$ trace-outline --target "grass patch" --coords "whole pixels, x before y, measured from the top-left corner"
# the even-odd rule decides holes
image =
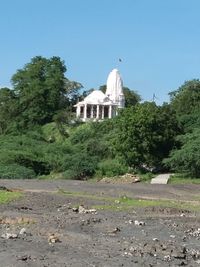
[[[170,180],[169,178],[168,184],[200,184],[200,178],[193,178],[186,176],[188,175],[182,174],[173,174],[175,175],[171,175]]]
[[[195,211],[200,211],[200,206],[198,201],[198,203],[192,202],[177,201],[159,200],[149,200],[135,199],[131,199],[125,203],[122,202],[117,204],[105,205],[96,205],[91,208],[106,210],[112,210],[119,211],[128,210],[134,208],[139,208],[156,207],[171,208],[175,208],[184,210]]]
[[[150,183],[151,179],[155,177],[156,175],[150,172],[146,173],[143,174],[139,173],[138,175],[140,178],[141,182],[148,183]]]
[[[8,203],[9,202],[18,198],[22,196],[22,193],[20,192],[9,192],[0,190],[0,204]]]
[[[113,197],[109,197],[94,195],[89,194],[86,192],[73,192],[67,191],[60,189],[59,188],[58,193],[59,193],[72,197],[78,197],[88,199],[95,200],[112,202],[113,200],[113,202],[117,199]]]
[[[91,195],[86,193],[78,192],[68,192],[61,189],[60,188],[59,192],[67,196],[72,197],[76,197],[83,198],[91,200],[95,200],[104,202],[103,204],[97,205],[93,205],[92,208],[104,210],[112,210],[117,211],[128,210],[134,208],[160,207],[167,208],[175,208],[184,210],[195,211],[200,211],[200,202],[198,201],[189,201],[167,200],[163,200],[161,199],[155,200],[137,199],[131,198],[125,195],[118,198],[110,197],[99,196],[95,195]]]

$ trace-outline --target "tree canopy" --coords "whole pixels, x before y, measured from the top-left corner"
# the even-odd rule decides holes
[[[43,125],[52,121],[55,114],[68,108],[73,106],[78,96],[78,91],[82,86],[79,82],[70,81],[65,77],[66,67],[63,61],[58,57],[53,57],[49,59],[39,56],[32,58],[30,63],[26,64],[23,69],[19,69],[13,76],[11,80],[13,85],[13,90],[2,88],[0,91],[0,101],[2,98],[0,109],[1,116],[3,117],[6,112],[10,115],[8,119],[6,115],[7,122],[20,129],[24,129],[32,127],[35,125]],[[6,128],[5,121],[2,117],[0,121],[2,130]]]

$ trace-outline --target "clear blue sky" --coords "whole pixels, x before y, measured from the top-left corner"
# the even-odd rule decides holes
[[[33,57],[39,55],[47,57],[60,56],[65,62],[68,70],[65,76],[70,79],[81,82],[86,89],[97,88],[101,85],[105,84],[108,74],[113,68],[117,67],[123,77],[124,85],[137,91],[142,96],[143,100],[151,100],[154,93],[156,93],[158,104],[168,100],[168,92],[177,88],[187,80],[200,77],[200,0],[0,0],[0,86],[10,86],[10,79],[17,69],[22,68]],[[118,58],[123,59],[122,63],[118,63]]]

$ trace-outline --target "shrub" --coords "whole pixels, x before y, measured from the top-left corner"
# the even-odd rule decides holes
[[[65,167],[66,170],[63,175],[65,177],[63,178],[72,179],[77,179],[82,180],[88,177],[91,177],[95,172],[95,171],[97,164],[97,158],[88,156],[86,153],[80,153],[82,152],[75,154],[66,162]]]
[[[11,164],[13,165],[0,165],[0,178],[3,179],[28,179],[35,178],[36,176],[35,172],[31,169],[15,164]]]
[[[117,159],[106,159],[108,160],[101,161],[98,165],[97,171],[96,174],[98,176],[106,176],[110,177],[124,174],[125,173],[128,171],[128,167],[123,163],[121,162]]]

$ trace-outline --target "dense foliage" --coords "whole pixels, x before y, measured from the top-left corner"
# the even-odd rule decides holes
[[[73,107],[77,100],[86,96],[88,92],[81,93],[79,89],[83,87],[80,83],[68,80],[65,76],[66,68],[64,63],[58,56],[48,59],[41,57],[35,57],[24,68],[17,71],[12,78],[13,89],[5,88],[0,88],[0,177],[11,179],[57,176],[67,179],[84,179],[95,176],[115,176],[136,170],[157,171],[169,170],[186,173],[200,178],[200,80],[194,80],[187,82],[177,90],[171,93],[171,103],[158,106],[153,102],[140,103],[141,97],[135,92],[126,87],[123,88],[126,100],[125,107],[116,118],[111,119],[100,122],[94,122],[82,123],[74,118]],[[101,91],[105,91],[105,86],[100,86]]]
[[[177,91],[170,93],[171,97],[171,103],[172,107],[175,111],[178,119],[182,125],[184,131],[182,135],[178,136],[177,139],[180,143],[179,149],[175,149],[171,152],[170,157],[164,160],[165,164],[173,170],[179,172],[183,172],[192,177],[200,177],[200,80],[191,80],[191,81],[185,82]]]
[[[158,107],[155,103],[145,102],[145,103],[137,105],[128,109],[124,109],[121,114],[117,119],[117,125],[119,129],[118,133],[116,137],[116,148],[124,157],[128,165],[138,169],[144,168],[151,169],[158,168],[162,168],[162,160],[168,155],[170,151],[175,145],[175,138],[180,129],[177,122],[175,115],[169,106],[165,105],[162,107]]]

